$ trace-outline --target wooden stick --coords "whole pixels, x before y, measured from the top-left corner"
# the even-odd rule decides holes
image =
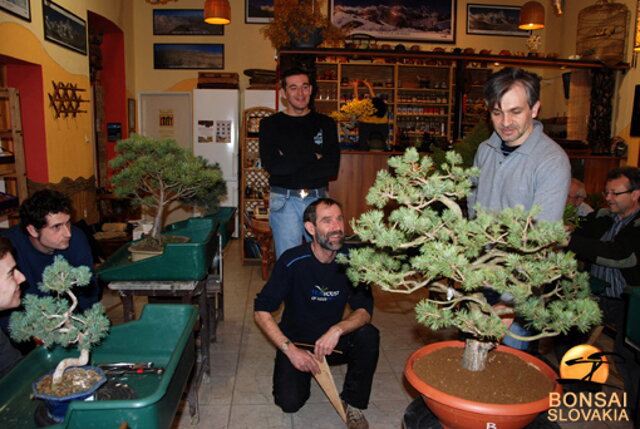
[[[311,344],[304,343],[298,342],[293,342],[294,345],[302,347],[307,347],[313,349],[314,349],[315,346]],[[332,350],[332,353],[342,354],[342,352],[336,349]]]
[[[314,377],[331,403],[345,423],[347,422],[346,412],[345,411],[341,399],[339,395],[331,372],[325,357],[323,356],[322,360],[319,363],[321,371],[319,374],[314,374]]]

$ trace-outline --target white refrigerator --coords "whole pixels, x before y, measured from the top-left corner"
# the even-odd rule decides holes
[[[239,136],[240,118],[239,91],[235,89],[193,89],[193,151],[195,155],[201,156],[211,162],[216,162],[220,165],[227,187],[227,197],[219,202],[223,206],[229,206],[238,207],[239,195],[239,161],[238,157],[239,151]],[[238,217],[236,211],[234,237],[238,237]]]

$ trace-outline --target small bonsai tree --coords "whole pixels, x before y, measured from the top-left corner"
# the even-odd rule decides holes
[[[446,153],[446,163],[435,170],[430,157],[420,157],[415,149],[410,149],[402,156],[389,158],[389,164],[396,172],[380,171],[366,201],[377,208],[366,213],[352,223],[353,230],[368,246],[352,250],[348,259],[348,275],[354,284],[361,282],[379,286],[382,290],[407,294],[422,288],[428,288],[430,295],[416,305],[417,320],[433,330],[453,326],[468,335],[461,365],[472,372],[485,369],[488,353],[506,334],[521,340],[533,340],[565,333],[573,326],[584,332],[601,318],[599,306],[591,299],[586,273],[578,272],[574,254],[559,251],[558,246],[569,238],[562,223],[534,222],[537,208],[527,214],[521,206],[494,214],[478,209],[477,218],[470,220],[464,217],[458,202],[471,192],[470,178],[479,174],[478,168],[460,168],[461,156],[453,152]],[[521,337],[508,331],[501,318],[520,314],[535,333],[529,337]],[[483,293],[483,288],[513,295],[513,306],[491,306]],[[391,203],[396,207],[387,214],[380,209]]]
[[[80,351],[80,356],[76,358],[67,358],[59,362],[54,371],[52,385],[58,384],[62,379],[65,369],[69,367],[86,365],[89,361],[89,354],[92,346],[100,342],[107,334],[110,322],[105,315],[104,307],[100,303],[96,303],[82,314],[74,314],[78,301],[71,289],[76,286],[82,287],[88,285],[91,279],[91,272],[88,266],[73,267],[59,254],[50,266],[46,267],[43,274],[43,282],[38,286],[42,291],[53,295],[41,297],[33,294],[26,295],[23,300],[24,311],[12,313],[10,320],[10,329],[12,338],[19,342],[28,340],[34,337],[42,341],[47,348],[57,344],[67,347],[75,343]]]
[[[120,154],[110,162],[111,167],[119,171],[110,178],[117,197],[130,197],[133,203],[150,209],[154,215],[153,225],[150,235],[154,240],[159,240],[166,209],[171,202],[178,201],[187,204],[203,205],[209,208],[218,206],[220,198],[226,195],[226,185],[218,164],[211,165],[204,158],[195,156],[187,150],[178,146],[175,140],[170,138],[157,139],[134,134],[131,138],[117,142],[116,149]]]

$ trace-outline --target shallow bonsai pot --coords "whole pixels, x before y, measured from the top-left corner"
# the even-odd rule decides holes
[[[95,370],[102,378],[91,387],[85,391],[61,397],[42,394],[37,392],[36,387],[41,380],[48,375],[53,373],[55,370],[51,371],[34,382],[32,386],[35,397],[43,400],[46,408],[48,417],[58,423],[63,422],[69,405],[72,401],[82,401],[86,400],[93,395],[95,391],[105,383],[107,379],[102,369],[94,366],[83,366],[79,368]],[[64,371],[71,369],[77,367],[69,367]]]
[[[405,376],[411,385],[422,394],[423,400],[431,411],[437,416],[444,429],[485,429],[489,427],[495,427],[501,429],[519,429],[525,427],[535,419],[537,415],[549,409],[549,401],[546,397],[533,402],[518,404],[495,404],[476,402],[449,395],[430,386],[417,376],[413,370],[413,366],[416,360],[427,354],[446,347],[464,347],[464,343],[460,341],[444,341],[425,346],[419,349],[410,356],[405,367]],[[505,346],[498,346],[496,350],[517,356],[526,362],[534,365],[554,383],[554,392],[562,393],[562,388],[555,380],[559,377],[550,367],[540,360],[524,352]]]

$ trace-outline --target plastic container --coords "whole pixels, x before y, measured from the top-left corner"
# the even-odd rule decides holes
[[[164,374],[134,374],[116,377],[119,382],[127,384],[136,391],[138,399],[93,401],[89,402],[75,401],[70,404],[63,423],[47,426],[51,429],[112,429],[117,428],[126,421],[131,429],[166,429],[170,428],[187,381],[195,361],[195,346],[192,332],[197,316],[197,310],[194,306],[178,304],[147,304],[139,320],[112,327],[108,338],[91,352],[91,364],[127,362],[153,362],[155,367],[165,368]],[[25,429],[37,427],[33,416],[40,402],[31,398],[32,382],[55,367],[59,360],[71,356],[77,356],[78,351],[59,348],[50,350],[40,346],[28,355],[0,380],[0,427]]]
[[[187,236],[191,240],[186,243],[170,243],[165,246],[164,252],[160,255],[132,263],[128,249],[134,241],[120,248],[96,270],[96,274],[104,281],[144,281],[159,280],[163,281],[178,280],[201,280],[206,276],[217,244],[216,236],[219,222],[215,216],[200,218],[192,218],[171,224],[166,227],[162,234]]]

